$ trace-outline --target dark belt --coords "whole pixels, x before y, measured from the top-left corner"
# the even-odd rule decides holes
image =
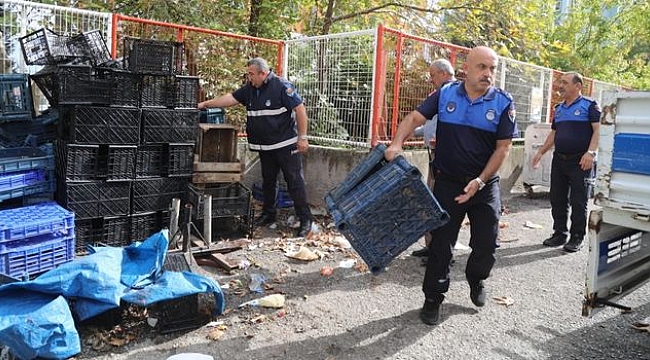
[[[584,152],[572,153],[564,153],[554,152],[554,155],[563,160],[576,160],[581,158],[586,152],[587,151],[582,151]]]

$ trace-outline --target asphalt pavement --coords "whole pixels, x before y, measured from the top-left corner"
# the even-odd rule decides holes
[[[322,232],[308,240],[289,238],[290,230],[283,222],[277,229],[260,229],[249,246],[227,255],[234,261],[252,266],[227,272],[210,268],[202,269],[226,286],[227,312],[212,323],[195,330],[161,335],[152,330],[140,332],[126,343],[96,351],[86,343],[78,359],[117,360],[125,359],[160,360],[176,354],[198,353],[211,355],[217,359],[650,359],[650,333],[632,329],[632,323],[650,317],[650,285],[645,285],[620,301],[634,309],[630,314],[608,307],[590,319],[581,316],[588,248],[569,255],[559,248],[546,248],[540,243],[552,233],[548,192],[539,192],[532,198],[519,191],[506,200],[496,264],[487,284],[488,303],[480,309],[472,305],[463,272],[469,252],[461,246],[456,250],[450,290],[441,309],[441,322],[435,326],[427,326],[419,321],[418,314],[423,302],[421,286],[425,268],[409,252],[423,247],[423,239],[396,258],[383,273],[375,276],[366,271],[359,261],[356,267],[346,268],[342,262],[354,258],[354,251],[342,249],[340,238],[327,229],[332,223],[326,216],[318,217]],[[239,307],[243,302],[273,293],[283,293],[286,301],[284,308]],[[287,257],[288,252],[299,249],[301,245],[320,257],[315,261],[303,261]],[[259,274],[267,278],[263,293],[250,292],[251,279]],[[469,225],[461,229],[460,244],[468,245]]]

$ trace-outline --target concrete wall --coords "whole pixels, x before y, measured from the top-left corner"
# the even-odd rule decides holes
[[[309,153],[303,156],[303,168],[307,189],[307,196],[311,206],[325,209],[325,203],[323,199],[326,193],[342,182],[356,165],[364,159],[370,149],[345,149],[315,146],[310,146]],[[524,146],[513,146],[511,153],[500,171],[502,196],[505,198],[509,196],[510,190],[521,174],[524,157]],[[247,150],[243,142],[239,149],[240,159],[244,159],[247,171],[242,182],[251,189],[254,183],[261,184],[261,169],[256,154]],[[409,150],[404,153],[405,159],[418,168],[425,179],[428,173],[428,156],[426,150]],[[280,182],[284,184],[283,175],[279,175]]]

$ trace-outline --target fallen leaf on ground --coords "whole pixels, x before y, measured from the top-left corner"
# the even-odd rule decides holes
[[[494,299],[497,304],[503,305],[507,307],[515,304],[515,300],[507,296],[500,296],[498,297],[493,297],[493,301]]]
[[[524,227],[534,229],[542,229],[543,227],[542,225],[534,223],[530,221],[526,221],[524,225]]]
[[[319,257],[316,253],[305,247],[300,247],[300,248],[297,252],[285,253],[285,256],[296,259],[306,261],[311,261],[319,259]]]
[[[266,317],[267,316],[262,314],[250,319],[250,323],[261,323],[265,321]]]
[[[639,331],[646,332],[650,333],[650,326],[646,325],[640,326],[632,325],[632,328]]]
[[[334,270],[333,268],[329,266],[326,266],[321,268],[320,273],[323,277],[324,276],[328,277],[333,275]]]
[[[510,225],[506,222],[501,222],[500,220],[499,224],[499,228],[503,229],[504,228],[508,227]]]
[[[211,340],[216,341],[220,339],[223,335],[225,333],[221,330],[217,329],[212,329],[206,336],[206,338]]]

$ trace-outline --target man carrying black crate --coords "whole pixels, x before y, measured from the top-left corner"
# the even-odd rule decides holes
[[[465,273],[470,289],[470,300],[478,307],[485,305],[486,297],[484,280],[488,278],[495,261],[495,253],[501,207],[498,170],[510,152],[513,137],[517,135],[514,102],[509,94],[493,86],[498,60],[497,54],[490,48],[480,46],[470,50],[463,66],[466,76],[466,81],[447,84],[426,99],[421,105],[402,120],[392,143],[385,153],[386,160],[391,160],[401,153],[403,143],[411,134],[415,128],[438,114],[438,124],[436,132],[436,156],[433,163],[435,182],[433,192],[440,204],[450,215],[450,221],[443,226],[433,231],[433,240],[429,247],[429,259],[423,284],[425,302],[420,314],[421,320],[428,325],[435,325],[439,320],[439,308],[450,285],[450,266],[459,231],[465,216],[469,218],[471,229],[470,246],[472,250],[467,262]]]
[[[301,154],[307,153],[309,145],[307,137],[308,121],[307,113],[301,97],[292,84],[272,73],[266,61],[260,57],[248,60],[247,67],[248,82],[232,93],[197,104],[199,109],[232,106],[243,103],[247,110],[246,130],[249,147],[252,151],[258,151],[262,170],[264,201],[262,214],[255,220],[255,226],[262,226],[274,223],[276,218],[277,174],[282,170],[300,225],[297,236],[302,237],[309,235],[312,224],[312,215],[307,203],[304,179],[302,173]]]

